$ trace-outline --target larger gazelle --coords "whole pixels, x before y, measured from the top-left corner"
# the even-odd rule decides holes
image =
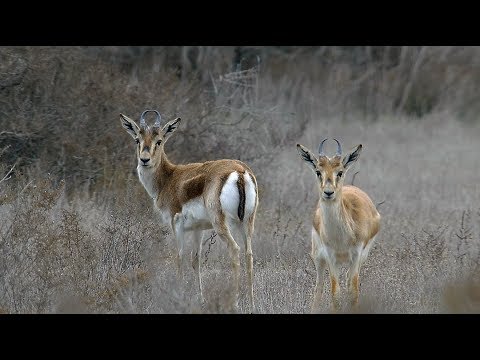
[[[170,225],[176,241],[178,252],[177,263],[179,272],[183,275],[182,268],[185,232],[192,231],[195,237],[192,264],[196,270],[200,297],[203,302],[203,296],[200,266],[201,262],[202,230],[213,229],[228,247],[232,263],[234,287],[233,306],[237,307],[238,299],[240,260],[239,256],[240,248],[232,236],[231,230],[235,228],[242,237],[245,245],[250,305],[250,311],[253,312],[253,266],[252,237],[258,200],[257,183],[252,170],[241,161],[224,159],[200,163],[174,164],[168,160],[164,150],[165,143],[176,129],[181,119],[177,118],[161,126],[161,116],[157,110],[146,110],[141,115],[139,125],[124,114],[120,114],[121,124],[136,141],[137,168],[139,179],[152,199],[163,223]],[[155,123],[151,126],[146,124],[145,115],[149,112],[155,112],[157,116]]]
[[[325,155],[323,151],[324,139],[319,146],[319,154],[318,158],[304,146],[297,144],[297,149],[303,160],[311,167],[317,178],[320,197],[314,213],[312,233],[312,244],[311,257],[315,265],[317,275],[312,306],[312,311],[316,311],[319,307],[323,291],[325,269],[328,265],[331,283],[332,305],[337,311],[339,307],[339,274],[340,266],[345,264],[348,268],[347,279],[351,305],[357,305],[359,294],[359,270],[366,259],[379,230],[380,222],[380,215],[372,201],[364,191],[352,185],[344,185],[345,175],[347,171],[358,158],[362,148],[361,143],[343,157],[341,145],[337,140],[337,153],[331,158]]]

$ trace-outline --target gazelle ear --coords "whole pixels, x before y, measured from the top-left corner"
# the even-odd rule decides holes
[[[175,131],[178,126],[178,124],[181,120],[181,118],[176,118],[176,119],[169,122],[162,128],[162,133],[164,137],[164,141],[168,139],[173,132]]]
[[[300,144],[297,144],[297,150],[302,159],[303,160],[314,170],[312,171],[316,171],[316,165],[318,161],[311,151],[310,151],[305,147]]]
[[[346,154],[342,161],[343,165],[346,170],[357,161],[358,158],[362,149],[362,144],[359,144],[359,145]]]
[[[120,121],[122,125],[122,126],[133,138],[137,137],[140,130],[139,126],[131,119],[125,115],[124,114],[120,114]]]

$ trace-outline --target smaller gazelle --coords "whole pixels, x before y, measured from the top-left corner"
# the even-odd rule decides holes
[[[230,253],[232,263],[234,287],[233,306],[237,307],[238,297],[240,260],[239,255],[240,248],[232,236],[231,230],[235,228],[244,241],[248,279],[248,289],[251,313],[254,309],[253,294],[253,266],[252,237],[258,200],[257,183],[252,170],[241,161],[226,159],[205,162],[201,163],[175,164],[169,161],[164,150],[165,143],[176,129],[181,119],[177,118],[161,126],[161,116],[157,110],[147,110],[142,113],[139,124],[125,115],[120,114],[121,124],[136,141],[137,170],[140,181],[152,199],[163,223],[170,225],[177,244],[178,253],[177,260],[178,272],[183,276],[182,270],[184,242],[184,233],[191,230],[194,234],[194,249],[192,253],[192,264],[197,274],[200,299],[204,301],[200,269],[201,261],[202,230],[213,229],[226,244]],[[158,117],[152,127],[146,124],[145,118],[146,112],[155,112]]]
[[[350,305],[355,307],[358,303],[359,291],[359,270],[366,259],[380,227],[380,215],[372,201],[366,193],[357,187],[350,185],[344,185],[345,175],[347,171],[358,158],[362,148],[361,143],[343,157],[341,145],[335,138],[337,145],[337,153],[331,159],[323,153],[324,138],[319,147],[319,154],[318,158],[304,146],[297,144],[297,149],[302,158],[312,169],[317,177],[320,196],[313,218],[311,257],[313,261],[317,272],[313,303],[311,309],[314,313],[319,307],[323,291],[325,269],[328,265],[331,283],[332,304],[335,311],[339,309],[339,274],[341,265],[347,265],[347,286],[350,297]]]

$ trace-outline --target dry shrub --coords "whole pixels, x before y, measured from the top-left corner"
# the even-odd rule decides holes
[[[134,144],[121,128],[118,114],[122,112],[136,119],[145,108],[159,109],[165,121],[179,115],[183,124],[165,147],[170,160],[180,163],[233,157],[248,162],[258,177],[260,202],[253,242],[256,304],[259,313],[301,313],[309,311],[314,282],[313,265],[309,259],[312,212],[318,197],[315,180],[299,160],[294,148],[297,141],[315,148],[323,137],[340,137],[345,148],[361,142],[365,145],[354,184],[368,192],[376,203],[381,202],[382,226],[377,242],[361,273],[361,312],[444,312],[445,286],[477,270],[480,257],[479,218],[475,196],[480,179],[478,173],[478,84],[477,47],[331,47],[207,47],[1,47],[0,52],[0,271],[0,310],[11,313],[90,312],[228,313],[230,261],[223,241],[204,246],[203,274],[207,304],[197,303],[194,270],[189,271],[184,282],[176,278],[174,262],[175,246],[166,227],[159,226],[150,200],[135,175]],[[474,311],[475,291],[468,286],[452,292],[465,295],[466,304],[451,311]],[[322,311],[328,312],[330,299],[327,286]],[[240,297],[240,311],[246,310],[245,296]]]
[[[109,294],[110,288],[121,287],[125,284],[124,278],[130,273],[135,274],[134,279],[143,279],[145,273],[146,247],[163,240],[163,235],[147,216],[142,221],[143,205],[128,200],[129,206],[123,205],[119,211],[111,211],[103,218],[96,216],[97,223],[93,226],[85,222],[87,218],[85,210],[94,210],[93,203],[83,202],[83,207],[90,205],[90,209],[81,207],[73,208],[65,202],[63,186],[54,187],[49,178],[30,182],[21,189],[11,186],[8,196],[14,199],[3,208],[0,249],[2,253],[1,268],[1,282],[2,294],[0,304],[10,312],[30,313],[54,311],[58,303],[71,302],[82,304],[90,311],[105,311],[113,309],[113,303],[108,303],[108,299],[114,299],[101,294]]]

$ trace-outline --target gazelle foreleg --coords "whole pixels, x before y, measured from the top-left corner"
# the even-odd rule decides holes
[[[172,220],[172,227],[177,247],[177,256],[176,260],[177,264],[177,272],[179,277],[183,280],[184,276],[183,269],[183,262],[184,242],[185,244],[184,237],[184,218],[181,213],[176,213]]]
[[[358,305],[359,293],[359,273],[361,265],[362,259],[362,252],[363,244],[360,248],[356,249],[351,252],[351,263],[347,273],[347,287],[349,292],[350,304],[351,307],[355,307]]]
[[[324,285],[324,279],[326,264],[325,254],[321,252],[320,245],[320,241],[317,234],[315,229],[312,229],[312,251],[310,256],[315,266],[316,272],[316,281],[313,300],[311,307],[311,313],[315,312],[319,308],[321,300],[323,295]]]
[[[327,260],[329,271],[331,286],[332,309],[334,311],[338,311],[340,308],[340,292],[339,273],[336,264],[335,258],[331,259],[333,258],[328,257]]]
[[[312,255],[312,259],[314,263],[316,271],[316,282],[314,292],[314,297],[313,302],[311,308],[312,313],[316,312],[320,305],[323,293],[324,287],[324,278],[326,265],[326,261],[322,256],[318,255]]]

